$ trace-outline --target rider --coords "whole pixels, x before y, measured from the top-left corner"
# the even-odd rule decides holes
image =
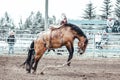
[[[65,24],[67,24],[67,18],[65,14],[63,12],[61,15],[60,23],[59,24],[61,25],[51,25],[50,28],[52,30],[54,30],[64,25]]]
[[[67,18],[65,14],[63,12],[61,15],[61,19],[62,19],[60,23],[60,25],[68,24],[67,23]]]

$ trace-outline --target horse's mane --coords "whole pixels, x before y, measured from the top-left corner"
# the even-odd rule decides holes
[[[76,25],[69,23],[68,23],[63,26],[66,26],[71,27],[72,30],[76,31],[78,35],[84,36],[86,39],[86,36],[82,30]]]

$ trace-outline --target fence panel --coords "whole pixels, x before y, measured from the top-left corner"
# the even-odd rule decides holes
[[[95,35],[96,35],[98,31],[95,30],[95,31],[86,30],[85,32],[87,36],[89,39],[89,43],[86,51],[85,54],[82,55],[82,57],[120,57],[120,33],[105,33],[108,35],[108,39],[107,44],[104,44],[104,40],[103,43],[101,40],[101,45],[99,45],[103,48],[99,49],[101,48],[96,48],[95,39]],[[36,37],[36,35],[34,34],[17,34],[15,35],[16,39],[16,42],[14,46],[15,55],[16,54],[27,54],[27,51],[31,43]],[[8,45],[6,40],[7,38],[7,36],[6,36],[2,38],[0,38],[0,54],[8,54]],[[46,54],[50,54],[54,55],[52,54],[64,55],[68,55],[68,51],[67,50],[64,46],[61,48],[56,49],[56,50],[55,54],[54,52],[46,52]],[[78,51],[77,46],[77,44],[78,40],[75,40],[74,43],[74,54],[79,55],[77,56],[81,56],[76,52]],[[100,30],[101,34],[102,36],[103,34],[102,30],[101,32]]]

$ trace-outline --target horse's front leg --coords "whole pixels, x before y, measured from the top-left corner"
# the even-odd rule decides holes
[[[69,56],[67,61],[67,65],[70,66],[71,62],[70,62],[73,57],[74,47],[73,49],[73,44],[72,43],[68,43],[66,46],[67,49],[69,53]]]

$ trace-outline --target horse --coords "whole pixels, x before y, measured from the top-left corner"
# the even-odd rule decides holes
[[[67,61],[67,65],[70,66],[71,62],[72,57],[73,59],[74,48],[73,43],[75,39],[78,39],[78,53],[83,54],[85,51],[88,44],[88,40],[87,37],[81,29],[76,25],[70,23],[66,23],[68,24],[65,24],[58,28],[55,28],[51,30],[51,29],[45,32],[45,31],[39,34],[37,38],[35,39],[37,40],[32,41],[29,52],[28,51],[28,56],[25,62],[24,61],[24,65],[26,63],[27,66],[26,69],[28,72],[29,74],[31,71],[31,69],[33,69],[33,73],[35,73],[36,72],[38,63],[41,58],[47,49],[48,50],[52,49],[61,48],[63,46],[65,46],[67,49],[69,53],[69,55]]]

